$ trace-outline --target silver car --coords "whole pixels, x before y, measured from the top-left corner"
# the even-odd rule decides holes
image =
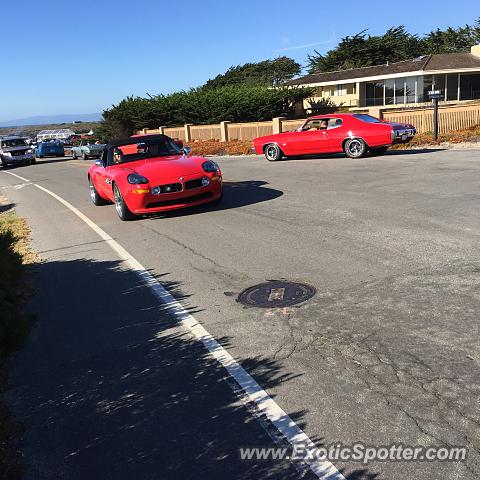
[[[27,138],[19,136],[6,136],[4,137],[0,137],[0,163],[3,168],[5,168],[9,165],[27,164],[27,165],[36,163],[34,149],[26,143]]]
[[[101,157],[106,147],[106,144],[95,143],[92,141],[83,139],[85,140],[81,140],[80,144],[76,146],[72,147],[72,157],[75,159],[79,157],[83,158],[85,160],[89,158],[97,158]]]

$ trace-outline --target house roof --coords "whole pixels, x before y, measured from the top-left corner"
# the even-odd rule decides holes
[[[292,86],[296,85],[315,84],[319,83],[344,81],[369,77],[385,76],[404,73],[422,71],[437,71],[453,69],[480,69],[480,57],[474,55],[470,53],[452,53],[448,54],[440,54],[428,55],[409,60],[387,64],[360,68],[321,73],[309,74],[286,82],[283,84]]]

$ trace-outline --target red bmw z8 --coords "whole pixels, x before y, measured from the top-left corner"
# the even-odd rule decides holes
[[[121,220],[130,220],[139,215],[176,209],[213,202],[221,201],[223,193],[222,173],[217,163],[204,157],[188,156],[190,149],[186,146],[183,150],[171,139],[164,135],[150,135],[143,137],[126,139],[108,144],[101,159],[91,166],[88,171],[88,177],[91,199],[95,206],[113,202]]]

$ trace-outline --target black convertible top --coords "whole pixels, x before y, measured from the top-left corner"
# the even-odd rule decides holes
[[[135,137],[131,137],[115,140],[108,143],[107,148],[108,149],[121,146],[128,145],[135,143],[141,143],[142,141],[153,140],[163,140],[167,139],[171,140],[171,138],[165,135],[161,134],[149,134],[145,135],[140,135]]]

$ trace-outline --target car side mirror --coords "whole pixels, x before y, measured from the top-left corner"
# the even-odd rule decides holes
[[[95,161],[95,165],[100,166],[105,168],[107,164],[107,150],[104,150],[101,157]]]
[[[183,154],[186,156],[188,156],[191,152],[191,147],[187,146],[186,146],[181,150],[183,150]]]

